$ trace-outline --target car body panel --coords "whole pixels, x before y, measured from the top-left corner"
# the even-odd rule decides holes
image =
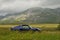
[[[38,31],[42,31],[38,28],[35,28],[31,27],[28,25],[18,25],[20,26],[16,26],[10,29],[13,30],[22,30],[20,31],[25,30],[23,31],[28,30]]]

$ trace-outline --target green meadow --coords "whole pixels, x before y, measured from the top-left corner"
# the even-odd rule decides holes
[[[17,26],[15,25],[0,25],[0,40],[60,40],[60,31],[45,31],[39,32],[27,31],[11,31],[10,28],[14,26]],[[56,28],[58,24],[30,24],[30,26],[43,28],[54,28],[55,27]]]

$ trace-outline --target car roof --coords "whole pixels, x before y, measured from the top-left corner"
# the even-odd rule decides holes
[[[30,26],[25,24],[23,25],[21,26]]]

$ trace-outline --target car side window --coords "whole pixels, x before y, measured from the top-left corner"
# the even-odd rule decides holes
[[[30,27],[28,26],[23,26],[24,29],[25,27],[25,29]]]

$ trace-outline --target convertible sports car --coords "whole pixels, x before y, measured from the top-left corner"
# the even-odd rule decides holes
[[[18,25],[20,26],[16,26],[12,28],[11,29],[11,30],[15,30],[24,31],[30,31],[28,30],[37,31],[41,31],[41,29],[39,28],[35,28],[31,27],[28,25]]]

